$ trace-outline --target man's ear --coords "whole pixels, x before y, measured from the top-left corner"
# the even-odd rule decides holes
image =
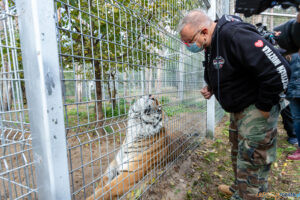
[[[201,34],[206,35],[208,34],[208,29],[207,28],[203,28],[201,32]]]

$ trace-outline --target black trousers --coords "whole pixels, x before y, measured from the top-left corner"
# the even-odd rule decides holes
[[[290,110],[290,106],[289,105],[287,106],[281,111],[281,115],[283,120],[284,129],[286,130],[288,137],[292,137],[296,138],[296,135],[293,129],[293,122],[292,115]]]

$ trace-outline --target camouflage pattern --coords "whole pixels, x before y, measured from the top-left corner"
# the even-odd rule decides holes
[[[234,117],[234,114],[231,114],[230,117],[229,134],[229,139],[231,146],[231,156],[232,164],[234,175],[234,182],[231,186],[230,190],[233,192],[234,192],[238,189],[237,186],[237,164],[238,146],[238,136],[237,125],[236,121]]]
[[[235,113],[231,114],[230,135],[230,141],[232,146],[232,150],[231,154],[232,158],[233,169],[235,176],[235,183],[231,186],[231,190],[235,191],[230,200],[258,200],[263,198],[257,196],[259,192],[267,192],[268,188],[268,176],[270,171],[271,165],[276,159],[277,126],[277,122],[280,110],[280,105],[273,106],[270,112],[270,117],[266,119],[254,105],[251,105],[239,113]]]

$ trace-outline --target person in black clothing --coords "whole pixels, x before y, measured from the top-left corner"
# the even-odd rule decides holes
[[[288,104],[280,113],[282,118],[282,121],[288,137],[287,140],[288,143],[293,145],[298,144],[298,143],[297,139],[296,134],[293,127],[293,120],[291,112],[290,107]]]
[[[203,12],[199,10],[192,10],[182,20],[179,25],[179,31],[182,41],[190,52],[196,53],[205,49],[204,76],[207,86],[201,90],[202,95],[208,100],[213,94],[226,112],[230,112],[231,116],[230,131],[230,141],[232,144],[232,157],[233,169],[235,176],[235,181],[230,187],[223,185],[219,186],[219,191],[229,194],[233,194],[231,199],[262,199],[259,194],[262,192],[267,192],[267,180],[271,165],[276,158],[277,122],[280,109],[279,103],[280,95],[287,87],[290,72],[286,61],[274,47],[263,38],[259,34],[254,26],[243,22],[238,16],[224,15],[219,21],[214,22]]]

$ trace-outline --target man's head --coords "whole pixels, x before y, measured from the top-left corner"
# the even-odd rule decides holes
[[[192,10],[182,19],[179,25],[178,30],[180,34],[181,38],[181,39],[187,46],[187,48],[193,52],[198,52],[203,48],[210,46],[213,32],[215,27],[215,24],[203,11],[199,10]],[[195,48],[192,51],[191,48]],[[197,47],[194,46],[196,45]]]

